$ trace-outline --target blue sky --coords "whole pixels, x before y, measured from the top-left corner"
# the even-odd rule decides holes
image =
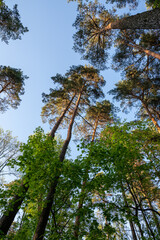
[[[70,66],[87,63],[79,59],[82,57],[73,51],[73,42],[72,37],[75,30],[72,26],[76,16],[76,3],[67,4],[67,0],[31,0],[15,0],[10,1],[4,1],[11,7],[15,3],[17,3],[23,25],[28,27],[29,32],[22,36],[22,40],[15,40],[17,41],[10,40],[8,46],[4,42],[0,42],[0,64],[22,69],[21,70],[30,78],[26,80],[25,93],[22,97],[22,101],[17,110],[10,109],[6,112],[0,115],[0,126],[5,130],[11,130],[14,136],[18,136],[19,140],[24,142],[27,140],[28,136],[32,134],[36,127],[41,126],[44,128],[45,132],[48,132],[50,128],[48,124],[43,124],[40,116],[42,104],[42,98],[41,96],[42,92],[47,93],[50,87],[53,87],[51,77],[58,73],[63,74],[68,70]],[[106,70],[100,73],[105,77],[106,85],[103,92],[107,93],[120,78],[120,74],[110,70]],[[124,118],[133,119],[134,115],[132,112],[127,115],[119,115]],[[140,6],[141,11],[144,11],[143,6]],[[106,96],[107,99],[111,99],[111,96]]]

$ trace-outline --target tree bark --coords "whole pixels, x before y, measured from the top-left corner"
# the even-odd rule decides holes
[[[144,220],[146,224],[147,229],[148,228],[147,230],[149,234],[149,230],[154,240],[156,240],[154,233],[152,230],[152,229],[149,224],[146,217],[145,218],[145,213],[144,213],[142,204],[140,204],[138,197],[135,192],[134,190],[134,186],[131,187],[128,182],[127,182],[129,189],[129,190],[131,194],[133,199],[136,206],[140,206],[139,207],[141,210]]]
[[[11,84],[11,81],[8,82],[4,85],[0,91],[0,93],[4,92],[7,87]]]
[[[152,115],[145,103],[142,101],[142,103],[149,116],[149,117],[157,129],[160,134],[160,127],[155,119]]]
[[[54,182],[51,185],[51,187],[46,199],[46,205],[43,209],[40,216],[35,233],[33,239],[34,240],[43,240],[44,236],[45,230],[51,209],[52,208],[53,200],[56,189],[60,175],[60,173],[57,173],[57,177],[56,175]],[[59,158],[60,162],[63,162],[65,157],[66,152],[70,141],[71,139],[73,125],[78,109],[82,93],[82,91],[81,91],[78,97],[74,111],[69,125],[68,130],[67,137],[63,145]]]
[[[38,239],[39,240],[43,239],[44,231],[45,233],[45,228],[47,224],[48,218],[52,207],[53,199],[56,189],[57,183],[58,185],[58,180],[60,176],[61,175],[57,176],[56,176],[54,181],[51,186],[45,201],[47,203],[45,207],[43,209],[39,218],[38,224],[33,238],[34,240]]]
[[[136,223],[139,229],[141,236],[142,240],[144,236],[143,235],[143,230],[142,230],[140,222],[138,216],[138,206],[140,206],[138,197],[137,196],[132,185],[132,181],[131,183],[131,187],[130,185],[128,181],[127,180],[127,185],[130,193],[133,199],[133,201],[135,205],[136,215],[135,213],[137,220],[136,218]]]
[[[68,130],[67,137],[63,145],[60,156],[60,162],[63,162],[68,146],[71,139],[72,131],[72,129],[74,121],[75,118],[77,113],[79,104],[81,99],[82,91],[81,91],[79,95],[76,103],[74,112],[73,113],[72,118],[70,122]]]
[[[15,217],[18,212],[21,205],[25,197],[27,190],[28,192],[28,187],[26,187],[26,182],[24,185],[22,182],[20,189],[21,187],[21,194],[19,195],[15,195],[8,206],[8,208],[1,218],[0,221],[0,231],[4,232],[3,233],[3,235],[6,235],[10,227],[13,222]],[[67,106],[54,126],[51,131],[50,134],[51,137],[54,138],[56,132],[63,119],[65,115],[65,114],[69,108],[76,94],[74,94]],[[49,190],[52,190],[50,194],[49,192],[48,194],[51,198],[52,194],[54,195],[54,190],[55,186],[51,186],[51,189]],[[55,185],[57,180],[57,178],[54,183]],[[23,191],[23,196],[21,196],[22,194]]]
[[[103,30],[104,31],[114,29],[119,29],[123,30],[128,29],[160,29],[160,9],[158,8],[152,10],[140,13],[138,13],[138,14],[123,18],[114,22],[112,22],[106,26]]]
[[[83,206],[83,203],[85,198],[84,194],[85,196],[85,187],[87,179],[86,181],[86,178],[83,182],[81,190],[82,197],[81,195],[78,205],[77,211],[77,215],[75,221],[75,225],[74,236],[75,240],[78,240],[79,235],[80,219],[81,215],[80,217],[80,213],[79,213]]]
[[[160,222],[158,218],[157,217],[157,216],[153,210],[154,210],[154,209],[150,200],[150,199],[147,198],[147,201],[149,206],[152,211],[153,219],[154,217],[155,225],[156,225],[159,236],[160,236]]]
[[[95,122],[94,130],[92,136],[92,141],[91,139],[92,143],[94,141],[97,128],[98,124],[99,116],[97,116],[97,118]]]
[[[127,205],[127,212],[130,216],[130,211],[127,200],[124,189],[122,181],[121,184],[122,194],[126,207]],[[132,234],[133,240],[138,240],[136,234],[133,222],[130,218],[129,221],[129,222]]]
[[[77,211],[78,213],[75,220],[75,223],[74,238],[77,240],[79,235],[80,220],[80,216],[79,212],[83,207],[83,205],[85,197],[85,188],[87,180],[87,176],[83,181],[81,189],[81,192],[82,196],[80,198],[78,205]],[[97,129],[99,117],[98,115],[97,118],[95,122],[94,128],[92,136],[92,138],[91,142],[93,142],[95,138],[95,134]],[[86,171],[87,175],[88,173],[88,168]]]
[[[148,195],[148,194],[145,187],[144,188],[143,183],[141,179],[140,180],[140,176],[138,173],[139,178],[140,186],[142,193],[145,197],[148,204],[151,210],[153,216],[154,222],[155,220],[155,225],[156,225],[159,236],[160,236],[160,223],[158,218],[157,217],[156,213],[154,211],[154,207],[153,209],[152,203],[149,196]]]
[[[53,139],[54,138],[56,130],[57,130],[63,119],[70,106],[73,101],[74,98],[76,94],[74,94],[70,101],[65,109],[62,113],[61,115],[55,124],[50,133],[50,135]]]
[[[3,215],[0,220],[0,231],[2,231],[2,235],[6,235],[11,225],[14,220],[15,217],[18,212],[21,205],[25,197],[26,192],[28,191],[28,187],[26,183],[24,185],[23,181],[19,189],[20,193],[14,196],[10,202],[8,206],[8,208]]]
[[[160,60],[160,54],[154,52],[143,48],[140,46],[134,43],[131,44],[127,43],[127,45],[133,48],[135,48],[145,53],[146,55],[151,56]]]

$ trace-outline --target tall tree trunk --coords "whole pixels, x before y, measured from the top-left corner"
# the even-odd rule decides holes
[[[80,211],[83,207],[83,205],[85,197],[85,188],[86,182],[87,180],[85,179],[82,184],[81,193],[80,199],[78,205],[77,211],[77,215],[75,221],[74,236],[75,240],[77,240],[79,236],[80,220],[81,214],[80,216]]]
[[[124,186],[123,188],[123,183],[121,182],[122,196],[123,196],[124,202],[127,208],[127,212],[130,216],[130,211],[127,200],[125,193]],[[136,234],[133,221],[130,219],[129,218],[129,222],[132,234],[133,240],[138,240]]]
[[[141,235],[141,239],[143,239],[144,235],[143,237],[143,230],[142,230],[140,222],[138,216],[138,207],[140,207],[139,199],[138,198],[133,188],[133,186],[132,188],[127,180],[127,185],[130,193],[132,197],[136,208],[135,207],[136,213],[136,215],[135,213],[137,220],[136,218],[136,223],[139,229],[139,231]]]
[[[63,119],[70,106],[73,101],[74,97],[75,99],[76,92],[72,97],[70,101],[64,110],[55,124],[50,133],[50,135],[53,139],[54,138],[56,130],[57,130]]]
[[[60,162],[63,162],[68,146],[71,139],[72,131],[73,124],[78,110],[79,104],[80,102],[83,89],[82,90],[79,95],[76,103],[75,108],[73,113],[72,118],[70,122],[68,130],[67,137],[63,145],[60,156]]]
[[[4,235],[6,235],[12,223],[13,222],[16,215],[17,214],[22,203],[28,190],[28,187],[26,187],[27,183],[24,184],[23,181],[20,187],[21,193],[22,194],[17,195],[14,196],[11,201],[9,205],[8,204],[8,208],[1,218],[0,221],[0,231],[2,231]],[[55,135],[55,134],[63,119],[65,115],[65,114],[69,108],[76,94],[74,94],[67,106],[65,110],[64,110],[56,123],[52,129],[50,133],[50,135],[53,139]],[[51,186],[51,189],[55,187],[53,186]],[[23,196],[22,193],[22,191],[23,192]],[[55,181],[56,183],[56,180]]]
[[[141,51],[142,53],[143,51],[146,55],[151,56],[160,60],[160,54],[158,53],[156,53],[152,51],[145,49],[138,45],[132,42],[132,44],[126,43],[127,45],[133,48],[135,48]]]
[[[160,60],[160,54],[158,53],[156,53],[147,49],[145,49],[141,46],[137,44],[129,37],[127,35],[126,31],[122,31],[124,32],[122,33],[126,40],[126,41],[124,40],[126,45],[128,45],[130,47],[140,50],[140,51],[145,53],[147,56],[151,56]],[[148,69],[148,65],[149,63],[147,58],[147,60],[147,67]]]
[[[156,214],[152,205],[152,203],[150,197],[149,197],[147,192],[144,186],[143,187],[143,183],[140,177],[140,175],[138,172],[140,186],[142,194],[144,195],[142,196],[145,196],[147,202],[149,207],[151,210],[155,224],[156,225],[159,236],[160,236],[160,222]]]
[[[87,181],[87,176],[83,181],[81,189],[81,194],[80,199],[78,205],[77,211],[77,215],[75,221],[75,227],[74,234],[74,238],[77,240],[79,236],[80,218],[81,217],[79,211],[80,213],[80,211],[83,207],[83,205],[85,197],[85,188]],[[99,117],[98,115],[97,118],[95,122],[94,128],[92,136],[92,138],[91,142],[93,142],[95,138],[95,134],[97,129]],[[86,171],[86,177],[88,174],[88,168]]]
[[[147,229],[148,228],[147,230],[149,234],[149,230],[154,240],[156,240],[156,238],[154,232],[153,233],[152,229],[149,224],[145,215],[143,207],[139,200],[137,195],[136,194],[134,190],[134,189],[133,185],[131,188],[130,186],[128,182],[127,182],[129,189],[130,192],[135,203],[135,205],[139,207],[142,213],[144,220],[146,224]]]
[[[154,209],[150,200],[150,199],[147,198],[147,201],[149,206],[152,211],[153,219],[154,217],[155,224],[157,228],[159,236],[160,236],[160,222],[157,216],[153,210],[154,210]]]
[[[58,172],[53,183],[52,182],[51,187],[48,194],[45,203],[46,201],[46,205],[43,209],[40,216],[35,233],[33,239],[34,240],[43,240],[45,230],[51,209],[52,208],[53,200],[56,189],[60,175],[60,172]],[[66,152],[70,141],[71,139],[73,125],[78,109],[82,93],[82,90],[78,97],[73,114],[69,125],[68,130],[67,137],[63,145],[59,158],[60,162],[63,162],[65,157]]]
[[[145,103],[141,100],[142,103],[145,109],[149,116],[149,117],[157,129],[160,134],[160,127],[155,119],[152,115]]]
[[[154,240],[156,240],[156,238],[152,229],[150,226],[150,224],[149,224],[147,219],[143,210],[143,207],[141,206],[143,218],[145,223],[146,223],[147,231],[149,235],[150,238],[152,236]]]
[[[0,232],[2,232],[2,235],[6,235],[15,217],[19,210],[19,208],[21,205],[25,197],[26,193],[28,189],[28,188],[27,184],[22,182],[22,183],[18,191],[20,192],[14,196],[10,202],[8,206],[8,208],[3,215],[0,220]]]
[[[99,116],[97,116],[97,118],[95,122],[94,129],[92,136],[92,141],[91,139],[92,143],[94,141],[97,128],[99,119]]]
[[[134,15],[120,19],[107,25],[103,30],[104,31],[114,29],[119,29],[123,30],[128,29],[160,29],[160,9],[158,8],[152,10],[136,14],[137,15]]]

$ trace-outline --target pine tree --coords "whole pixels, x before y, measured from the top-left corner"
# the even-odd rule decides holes
[[[144,32],[148,29],[156,29],[156,30],[160,28],[159,23],[159,16],[160,12],[159,8],[139,14],[133,16],[125,17],[121,19],[112,11],[105,8],[105,6],[97,2],[91,2],[87,3],[79,5],[79,12],[76,19],[74,25],[77,31],[73,36],[74,40],[74,47],[75,51],[80,52],[83,56],[83,58],[88,60],[94,65],[103,70],[106,66],[106,62],[108,58],[108,52],[113,43],[116,38],[116,34],[121,30],[125,30],[129,29],[135,32],[140,29]],[[158,52],[155,52],[150,49],[147,49],[135,44],[131,46],[135,49],[139,48],[145,52],[145,54],[154,56],[156,58],[160,59],[160,56]],[[146,24],[153,22],[148,19],[151,13],[151,18],[157,20],[159,25],[150,26]],[[114,28],[119,30],[113,32]],[[134,41],[133,35],[131,38]]]
[[[116,88],[115,88],[108,93],[115,95],[114,96],[114,98],[121,101],[121,105],[124,106],[124,110],[128,108],[130,108],[134,106],[138,107],[138,115],[141,117],[145,118],[149,118],[153,123],[159,132],[160,132],[160,127],[158,123],[160,119],[159,98],[159,78],[149,78],[147,72],[141,72],[131,67],[127,69],[126,70],[126,79],[116,84]]]
[[[94,99],[96,99],[103,96],[103,93],[101,89],[101,86],[103,86],[105,82],[104,82],[103,78],[99,76],[98,71],[92,67],[82,66],[72,66],[68,72],[67,71],[66,75],[70,84],[70,87],[72,91],[76,92],[77,96],[76,104],[75,105],[72,112],[71,119],[69,123],[67,134],[67,137],[62,147],[61,152],[59,156],[59,160],[62,164],[64,161],[67,149],[71,139],[73,126],[78,110],[80,103],[87,104]],[[46,207],[44,207],[40,215],[36,230],[34,236],[34,240],[39,239],[43,239],[45,230],[51,209],[52,208],[53,200],[58,182],[61,174],[61,173],[57,168],[57,173],[55,177],[55,179],[51,184],[50,189],[46,198]]]
[[[0,66],[0,111],[3,112],[7,110],[9,106],[10,106],[15,109],[17,108],[21,101],[20,96],[24,94],[24,82],[28,77],[25,75],[23,75],[22,71],[18,69],[12,68],[10,67]]]

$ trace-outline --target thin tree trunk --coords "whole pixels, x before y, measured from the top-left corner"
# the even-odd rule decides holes
[[[123,31],[123,34],[126,39],[126,41],[124,40],[126,45],[128,45],[130,47],[140,50],[142,52],[146,53],[147,56],[151,56],[160,60],[160,54],[158,53],[156,53],[147,49],[145,49],[141,46],[135,43],[132,39],[127,36],[126,31]],[[149,66],[148,58],[147,60],[147,70],[148,68],[148,64]]]
[[[160,10],[159,8],[143,12],[138,14],[123,18],[114,22],[112,22],[106,26],[103,30],[104,31],[114,29],[119,29],[123,30],[128,29],[160,29]]]
[[[58,172],[53,183],[52,184],[46,199],[46,205],[43,209],[40,216],[35,233],[33,239],[34,240],[43,240],[45,230],[49,216],[52,207],[53,201],[53,200],[56,189],[60,175],[60,172]],[[74,111],[70,122],[68,130],[67,137],[63,145],[59,158],[60,162],[63,162],[65,157],[66,152],[70,141],[71,139],[73,125],[78,109],[82,93],[82,90],[78,97]]]
[[[0,91],[1,94],[11,83],[11,81],[10,81],[4,85]]]
[[[19,210],[19,208],[21,205],[25,197],[27,190],[28,192],[28,188],[27,184],[22,182],[22,183],[19,190],[19,194],[17,194],[13,197],[8,206],[8,208],[3,215],[0,220],[0,232],[2,232],[2,235],[6,235],[15,217]]]
[[[85,188],[87,180],[87,177],[86,177],[83,182],[82,184],[81,193],[82,197],[81,195],[78,205],[77,212],[78,213],[75,220],[75,224],[74,237],[76,239],[78,239],[79,235],[80,220],[80,216],[81,218],[79,211],[80,213],[80,211],[83,207],[83,205],[85,197]],[[95,134],[97,129],[98,124],[99,116],[98,116],[95,122],[94,129],[93,131],[92,138],[91,142],[93,142],[95,138]],[[86,174],[88,174],[88,168],[86,171]]]
[[[141,181],[140,176],[138,173],[139,178],[140,186],[142,193],[145,197],[148,204],[152,212],[153,217],[155,224],[156,225],[159,236],[160,236],[160,223],[158,218],[157,217],[156,213],[154,211],[154,207],[153,209],[152,203],[149,197],[148,198],[148,193],[147,195],[146,190],[143,186],[142,179]]]
[[[94,130],[92,136],[92,141],[91,139],[92,143],[94,141],[97,128],[98,124],[99,116],[98,116],[95,122]]]
[[[130,211],[127,200],[124,189],[122,182],[121,183],[122,194],[126,207],[127,205],[127,212],[130,216]],[[130,218],[129,221],[129,222],[132,234],[133,240],[138,240],[136,234],[133,222]]]
[[[144,236],[143,231],[141,227],[140,221],[139,220],[137,216],[137,225],[140,233],[141,239],[144,239]]]
[[[147,54],[145,55],[151,56],[160,60],[160,54],[158,53],[156,53],[152,51],[145,49],[138,45],[134,43],[131,44],[127,43],[126,42],[127,45],[133,48],[139,49],[141,51],[145,53]]]
[[[74,97],[75,97],[76,93],[75,93],[68,104],[65,109],[62,113],[61,115],[55,124],[50,133],[50,135],[53,139],[54,138],[56,130],[57,130],[63,119],[70,106],[73,101]]]
[[[135,210],[136,208],[136,216],[137,220],[136,223],[139,229],[141,236],[142,240],[144,236],[143,235],[143,230],[142,230],[140,222],[138,216],[138,207],[140,207],[139,200],[136,194],[135,193],[133,187],[132,190],[127,180],[128,189],[129,187],[129,192],[130,192],[136,207]]]
[[[153,219],[154,217],[155,224],[157,228],[159,236],[160,236],[160,222],[158,218],[157,217],[157,216],[153,210],[154,210],[154,209],[150,200],[150,199],[147,198],[147,201],[149,206],[152,211]]]
[[[72,118],[70,122],[68,130],[67,137],[63,145],[60,156],[60,162],[63,162],[68,146],[71,139],[72,131],[72,129],[74,121],[75,118],[77,113],[79,104],[81,99],[82,91],[81,91],[78,97],[75,108]]]
[[[154,117],[153,117],[145,103],[141,100],[142,103],[149,116],[149,117],[157,129],[160,134],[160,127]]]
[[[79,236],[80,219],[81,215],[80,214],[80,210],[82,209],[85,197],[85,189],[86,181],[88,180],[84,180],[82,186],[81,190],[81,194],[82,196],[80,198],[78,205],[77,211],[77,215],[75,221],[75,225],[74,236],[75,240],[77,240]]]
[[[147,231],[150,237],[152,234],[153,239],[156,240],[154,233],[151,228],[146,217],[144,212],[142,206],[141,206],[143,218],[146,224],[147,230]]]
[[[140,208],[145,222],[147,227],[149,230],[154,240],[156,240],[154,233],[152,230],[152,229],[149,224],[143,210],[143,206],[140,204],[139,200],[134,191],[133,186],[131,190],[131,187],[129,185],[128,181],[127,183],[129,188],[129,190],[132,196],[136,206],[138,202],[138,207]]]

